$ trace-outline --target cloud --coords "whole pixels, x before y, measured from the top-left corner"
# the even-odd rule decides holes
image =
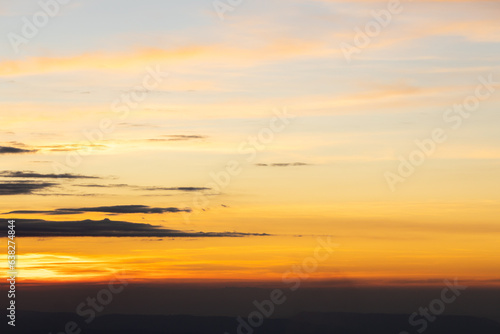
[[[276,163],[268,164],[260,163],[256,164],[256,166],[263,167],[287,167],[302,166],[306,166],[311,164],[300,162],[296,162],[294,163]]]
[[[189,64],[194,62],[207,64],[211,62],[216,64],[223,61],[228,63],[232,62],[241,66],[246,66],[260,62],[281,61],[285,58],[290,58],[308,55],[315,56],[327,56],[333,52],[324,41],[314,42],[307,40],[280,38],[275,40],[271,40],[257,48],[250,48],[242,46],[212,45],[204,45],[182,46],[169,49],[145,48],[123,52],[111,52],[107,53],[95,52],[62,57],[32,57],[23,59],[7,60],[0,61],[0,75],[19,75],[36,74],[67,71],[92,70],[118,70],[138,68],[143,68],[143,63],[167,63],[171,65],[176,64]]]
[[[176,191],[193,192],[200,191],[209,190],[212,188],[202,187],[140,187],[141,190],[157,191],[161,190],[168,191]]]
[[[0,133],[2,133],[8,135],[15,135],[15,134],[14,132],[0,129]]]
[[[105,185],[99,184],[80,184],[75,186],[81,187],[98,188],[118,188],[129,187],[135,190],[152,191],[174,191],[193,192],[200,191],[209,190],[212,188],[202,187],[169,187],[147,186],[140,186],[124,184],[109,184]]]
[[[38,193],[35,195],[42,196],[72,196],[89,197],[93,197],[98,195],[99,194],[85,193],[48,193],[44,194],[42,193],[38,194]]]
[[[99,150],[101,151],[108,150],[109,146],[101,144],[97,144],[91,143],[93,144],[65,144],[59,145],[41,146],[40,149],[45,151],[54,152],[69,152],[76,151],[91,152],[95,150]]]
[[[38,210],[40,211],[32,210],[19,210],[3,213],[6,214],[35,214],[54,215],[63,215],[76,214],[80,214],[84,212],[72,211],[58,211],[62,209],[57,209],[53,211],[48,211]]]
[[[18,148],[14,147],[4,146],[0,146],[0,154],[16,154],[29,153],[33,153],[37,151],[38,150],[31,150]]]
[[[16,235],[23,237],[233,237],[256,236],[266,236],[269,234],[258,234],[231,232],[206,232],[184,231],[169,229],[154,225],[141,223],[135,223],[120,221],[114,221],[107,219],[96,221],[91,220],[71,221],[48,221],[40,219],[16,219]]]
[[[207,138],[206,136],[196,135],[164,135],[160,137],[165,137],[163,138],[159,138],[147,139],[150,141],[186,141],[190,140],[203,139]]]
[[[0,177],[17,178],[43,178],[60,179],[58,178],[67,179],[99,179],[99,177],[91,176],[87,176],[83,175],[66,173],[64,174],[42,174],[31,171],[0,171]]]
[[[99,188],[105,188],[124,187],[131,187],[130,185],[126,184],[108,184],[104,185],[100,184],[78,184],[74,186],[80,187]]]
[[[100,144],[93,144],[95,143],[85,144],[81,143],[77,144],[68,144],[46,145],[42,146],[30,147],[22,143],[13,141],[3,143],[3,145],[9,145],[7,146],[0,146],[0,154],[28,153],[45,152],[69,152],[76,151],[91,152],[95,150],[104,151],[110,148],[108,145]],[[56,134],[48,133],[34,133],[34,132],[30,135],[40,137],[52,137]]]
[[[119,214],[129,214],[133,213],[154,214],[168,213],[187,212],[191,212],[191,209],[187,208],[185,209],[181,209],[173,207],[163,208],[151,207],[143,205],[119,205],[115,206],[88,207],[78,208],[65,208],[53,210],[45,211],[36,211],[28,210],[12,211],[5,214],[38,214],[57,215],[76,214],[80,214],[90,212],[97,212]]]
[[[116,124],[119,126],[133,128],[159,128],[160,126],[148,123],[131,123],[123,122]]]
[[[54,183],[50,183],[46,182],[42,183],[32,182],[18,181],[20,182],[4,182],[0,183],[0,195],[19,195],[32,194],[36,191],[45,189],[57,185]]]

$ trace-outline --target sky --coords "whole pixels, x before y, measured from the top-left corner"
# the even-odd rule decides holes
[[[246,0],[235,6],[211,0],[171,1],[68,1],[47,7],[48,16],[37,1],[0,2],[0,210],[2,221],[17,220],[19,281],[31,284],[103,282],[121,270],[135,282],[193,281],[255,284],[281,282],[285,273],[313,256],[325,239],[335,243],[335,251],[308,274],[311,281],[330,286],[349,280],[365,286],[435,285],[456,278],[476,286],[498,286],[500,153],[497,131],[500,81],[500,4],[495,1],[401,1],[396,8],[386,1]]]

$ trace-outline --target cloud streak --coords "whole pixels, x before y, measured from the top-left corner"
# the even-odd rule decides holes
[[[31,150],[18,148],[14,147],[6,146],[0,146],[0,154],[16,154],[33,153],[37,151],[38,150]]]
[[[183,212],[191,212],[190,208],[182,209],[171,207],[165,208],[151,207],[144,205],[118,205],[114,206],[89,207],[75,208],[64,208],[52,210],[43,211],[31,210],[21,210],[8,212],[5,214],[34,214],[57,215],[80,214],[91,212],[109,213],[116,214],[135,214],[133,213],[152,214],[174,213]]]
[[[203,187],[138,187],[142,190],[155,191],[175,191],[192,192],[208,190],[212,189],[211,188]]]
[[[174,141],[185,141],[201,139],[205,139],[207,138],[206,136],[198,135],[163,135],[162,138],[158,138],[148,139],[148,141],[163,141],[167,142]]]
[[[0,177],[15,178],[30,178],[53,179],[99,179],[99,177],[67,173],[63,174],[44,174],[38,173],[31,171],[0,171]]]
[[[107,219],[97,221],[91,220],[69,221],[48,221],[40,219],[16,219],[16,235],[22,237],[193,237],[197,238],[206,237],[234,237],[257,236],[266,236],[269,234],[259,234],[232,232],[205,232],[185,231],[168,229],[155,225],[140,223],[134,223],[122,221],[114,221]]]
[[[96,188],[123,188],[128,187],[135,190],[152,191],[173,191],[192,192],[209,190],[212,188],[202,187],[170,187],[148,186],[140,186],[124,184],[109,184],[105,185],[99,184],[80,184],[75,186],[81,187]]]
[[[269,164],[261,163],[256,164],[256,166],[263,167],[290,167],[305,166],[310,165],[307,163],[299,162],[296,162],[292,163],[273,163]]]
[[[31,182],[22,181],[18,182],[0,182],[0,196],[15,195],[26,195],[33,194],[37,191],[46,189],[52,187],[56,185],[55,183],[43,182]]]
[[[246,66],[254,63],[273,60],[277,61],[285,58],[308,55],[326,55],[331,54],[332,50],[327,49],[324,42],[313,42],[306,40],[287,39],[270,40],[259,48],[251,48],[234,46],[230,47],[222,45],[200,45],[182,46],[169,49],[147,48],[125,52],[111,52],[107,53],[95,52],[63,57],[33,57],[20,60],[8,60],[0,61],[0,75],[21,75],[68,71],[89,70],[105,68],[109,70],[140,68],[145,63],[155,63],[164,62],[180,64],[188,64],[193,62],[204,63],[225,61],[238,63]]]

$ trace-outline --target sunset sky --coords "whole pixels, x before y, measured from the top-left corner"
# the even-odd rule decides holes
[[[36,1],[0,1],[0,210],[2,220],[17,219],[19,282],[38,284],[61,282],[99,282],[122,270],[136,282],[245,282],[250,285],[281,281],[283,274],[313,255],[320,238],[331,238],[337,245],[334,253],[310,274],[310,281],[331,286],[346,281],[364,285],[425,285],[456,278],[473,285],[500,285],[500,224],[500,138],[498,134],[500,95],[500,3],[496,1],[401,1],[400,12],[348,60],[341,45],[354,45],[357,32],[375,20],[372,13],[388,9],[387,1],[248,0],[219,16],[211,0],[169,1],[71,0],[32,37],[23,38],[23,26],[42,10]],[[432,137],[434,129],[442,129],[446,138],[408,178],[392,187],[387,180],[387,172],[398,174],[401,156],[407,160],[420,142]],[[478,86],[487,97],[464,118],[448,110],[477,94]],[[226,182],[228,164],[234,172]],[[63,228],[67,236],[54,235]]]

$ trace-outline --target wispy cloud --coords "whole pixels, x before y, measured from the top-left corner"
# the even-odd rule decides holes
[[[105,53],[99,52],[82,54],[66,57],[35,57],[19,60],[8,60],[0,61],[0,74],[7,75],[19,75],[65,71],[89,70],[106,68],[107,70],[128,69],[142,67],[144,63],[159,62],[177,63],[181,64],[195,61],[204,63],[225,61],[246,66],[251,63],[282,59],[286,57],[309,55],[324,55],[333,52],[325,48],[325,43],[313,42],[305,40],[284,39],[271,41],[259,48],[254,48],[218,45],[203,45],[185,46],[169,49],[147,48],[124,53],[114,52]]]
[[[261,163],[256,164],[256,166],[263,167],[287,167],[306,166],[311,164],[300,162],[296,162],[292,163],[273,163],[269,164]]]
[[[198,135],[163,135],[162,138],[158,138],[148,139],[148,141],[187,141],[192,140],[203,139],[207,138],[206,136]]]
[[[160,126],[152,124],[148,123],[131,123],[123,122],[117,124],[118,126],[132,128],[157,128]]]
[[[109,146],[101,144],[62,144],[58,145],[54,145],[42,146],[39,148],[44,151],[53,152],[62,152],[83,151],[87,151],[100,150],[100,151],[109,149]]]

